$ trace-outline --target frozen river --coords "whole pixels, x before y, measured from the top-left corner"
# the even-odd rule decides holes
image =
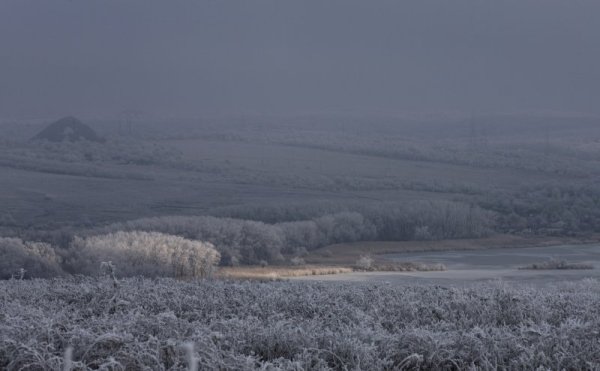
[[[444,284],[457,284],[501,279],[505,281],[520,282],[537,285],[542,285],[557,282],[577,280],[588,278],[600,279],[600,245],[578,245],[524,248],[500,248],[480,250],[440,251],[390,254],[381,256],[388,260],[405,262],[409,261],[427,263],[442,263],[447,267],[447,271],[430,272],[362,272],[325,276],[314,276],[297,278],[307,280],[338,281],[348,281],[365,282],[372,281],[396,283],[413,282]],[[571,263],[588,263],[593,265],[595,269],[587,270],[523,270],[518,268],[523,266],[546,261],[553,258]]]

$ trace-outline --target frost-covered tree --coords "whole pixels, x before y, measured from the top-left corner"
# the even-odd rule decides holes
[[[112,261],[116,266],[118,276],[166,276],[184,278],[206,277],[211,275],[215,265],[220,261],[220,255],[210,243],[186,239],[181,237],[155,232],[132,231],[128,232],[121,231],[102,235],[92,236],[85,238],[76,237],[73,241],[71,251],[73,256],[69,264],[72,271],[88,274],[97,274],[102,261]]]
[[[0,237],[0,279],[7,279],[20,274],[18,272],[22,269],[25,271],[24,278],[46,278],[58,276],[64,274],[60,266],[61,261],[59,256],[55,252],[50,245],[45,243],[24,241],[18,238],[4,238]]]
[[[172,216],[145,218],[119,223],[94,231],[94,233],[107,233],[119,231],[154,231],[212,243],[222,256],[221,263],[225,265],[248,264],[257,264],[263,260],[270,263],[283,261],[283,255],[296,256],[329,244],[376,240],[400,240],[425,239],[423,233],[417,233],[422,226],[427,226],[427,239],[461,238],[480,237],[487,235],[492,229],[492,214],[478,208],[460,203],[440,201],[438,202],[412,202],[400,204],[355,205],[356,211],[345,211],[343,206],[328,205],[333,212],[306,220],[290,221],[271,224],[259,221],[209,216]],[[303,214],[314,214],[305,210]],[[325,210],[320,208],[319,213]]]

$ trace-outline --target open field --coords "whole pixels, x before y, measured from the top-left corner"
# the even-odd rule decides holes
[[[379,159],[366,156],[337,154],[318,150],[293,148],[277,145],[248,145],[232,142],[220,142],[197,140],[164,142],[183,152],[185,162],[190,164],[190,168],[179,169],[156,165],[149,166],[108,164],[93,164],[112,176],[104,176],[100,173],[78,173],[77,168],[72,174],[46,168],[17,168],[0,164],[2,170],[0,203],[4,206],[3,213],[9,214],[15,226],[43,228],[47,223],[55,226],[79,224],[84,220],[94,225],[149,216],[204,214],[217,207],[244,205],[269,204],[273,205],[306,202],[332,201],[349,202],[357,200],[372,201],[391,201],[451,199],[456,192],[432,192],[410,183],[416,181],[433,182],[440,177],[453,176],[451,169],[442,174],[437,174],[444,166],[422,167],[420,163],[410,162],[394,166],[379,163]],[[482,181],[490,175],[474,173],[473,178]],[[67,163],[56,162],[52,165],[57,168],[73,166]],[[506,183],[513,183],[521,177],[507,176]],[[342,170],[340,164],[355,164]],[[198,149],[199,153],[191,153],[189,148]],[[391,177],[393,172],[404,175]]]
[[[477,189],[489,187],[490,176],[494,178],[494,186],[500,188],[514,188],[534,182],[549,182],[559,177],[541,172],[499,168],[495,169],[478,168],[473,166],[449,164],[437,161],[410,160],[328,150],[317,148],[283,145],[275,143],[248,143],[233,141],[221,142],[202,139],[188,139],[165,142],[180,150],[184,159],[191,161],[201,161],[208,167],[222,167],[226,165],[234,169],[248,171],[270,179],[274,177],[296,179],[298,186],[309,187],[326,187],[330,181],[333,187],[347,188],[370,188],[374,191],[407,187],[412,183],[432,184],[443,179],[449,190],[452,186]]]
[[[323,193],[300,189],[290,190],[264,185],[246,185],[202,178],[195,176],[182,176],[176,171],[161,169],[156,170],[146,169],[155,178],[148,180],[109,179],[69,175],[51,174],[18,169],[2,168],[0,203],[3,205],[3,212],[11,215],[12,225],[8,226],[44,228],[48,225],[52,226],[79,225],[84,221],[89,225],[99,225],[148,216],[201,214],[212,208],[249,203],[255,203],[267,200],[271,202],[281,201],[292,202],[296,200],[317,200],[324,197]],[[328,199],[342,198],[345,196],[329,195]]]

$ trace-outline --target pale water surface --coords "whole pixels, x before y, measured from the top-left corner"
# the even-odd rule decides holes
[[[406,283],[464,284],[492,280],[502,280],[517,283],[521,282],[525,284],[542,285],[592,278],[600,279],[600,245],[575,245],[523,248],[500,248],[480,250],[443,251],[390,254],[383,256],[392,261],[408,261],[428,263],[442,263],[447,266],[447,271],[435,272],[360,272],[336,275],[301,277],[296,279],[332,281],[379,282],[387,282],[395,284]],[[518,268],[535,263],[540,263],[553,258],[570,262],[585,262],[593,265],[595,269],[577,270],[524,270]]]

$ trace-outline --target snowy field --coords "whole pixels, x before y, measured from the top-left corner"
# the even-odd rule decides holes
[[[185,282],[166,279],[129,279],[121,281],[116,288],[109,279],[76,277],[71,279],[8,281],[0,282],[0,369],[7,370],[192,370],[190,362],[201,370],[226,369],[300,370],[305,369],[363,370],[556,369],[579,370],[600,368],[600,283],[594,279],[564,283],[543,288],[533,288],[499,282],[474,284],[470,287],[446,287],[438,285],[405,285],[303,282],[272,282],[268,283],[211,281]]]

